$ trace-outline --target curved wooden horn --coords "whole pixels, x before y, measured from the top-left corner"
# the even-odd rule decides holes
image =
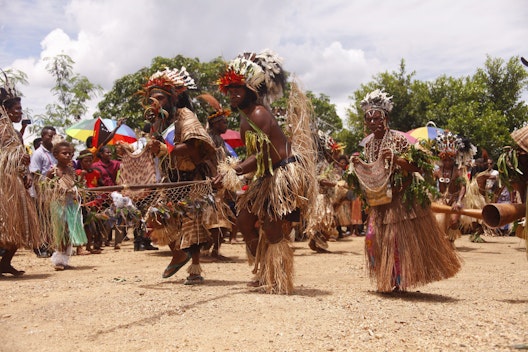
[[[525,216],[526,210],[526,204],[508,203],[491,203],[484,206],[482,210],[482,218],[486,225],[493,228],[497,228],[513,222]]]

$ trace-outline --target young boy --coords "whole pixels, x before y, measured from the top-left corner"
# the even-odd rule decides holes
[[[75,170],[78,183],[87,188],[102,186],[101,176],[100,172],[92,167],[93,159],[93,155],[89,148],[80,152],[79,156],[77,158],[79,169]],[[87,237],[86,252],[82,251],[82,247],[77,248],[77,254],[100,254],[101,252],[102,237],[97,229],[95,218],[88,220],[88,213],[90,209],[87,207],[83,206],[82,211],[84,222],[84,227]]]
[[[75,181],[75,172],[72,166],[73,147],[69,142],[61,141],[53,146],[52,152],[58,163],[46,174],[49,181],[48,193],[49,192],[51,218],[56,249],[51,258],[55,270],[63,270],[67,268],[72,268],[68,264],[70,256],[72,252],[72,246],[80,246],[87,243],[87,237],[83,227],[83,223]]]

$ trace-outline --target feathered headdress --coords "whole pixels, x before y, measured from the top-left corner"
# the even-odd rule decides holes
[[[454,159],[456,164],[460,166],[465,166],[472,160],[478,149],[468,141],[470,140],[461,137],[449,131],[444,131],[443,133],[437,136],[432,145],[432,149],[435,154],[441,158],[445,156],[448,156]]]
[[[283,60],[270,50],[266,49],[259,54],[247,52],[239,55],[229,63],[226,72],[217,82],[221,91],[226,95],[228,86],[238,86],[243,85],[255,92],[265,105],[269,105],[278,98],[282,97],[285,85],[285,75],[281,65]]]
[[[219,120],[223,117],[227,117],[230,116],[231,112],[229,109],[223,109],[219,102],[211,95],[206,93],[198,96],[197,98],[200,99],[205,102],[211,107],[213,111],[209,113],[208,117],[208,121],[210,124],[214,123]]]
[[[3,86],[1,87],[0,88],[0,105],[4,106],[6,102],[19,100],[21,99],[14,85],[15,84],[12,84],[4,71],[0,69],[2,71],[4,78]]]
[[[339,142],[336,142],[329,134],[324,132],[320,130],[318,130],[318,132],[319,148],[331,154],[336,151],[339,151],[340,155],[343,152],[346,147],[345,145]]]
[[[176,69],[169,69],[167,68],[163,71],[158,71],[154,73],[143,87],[143,93],[149,96],[151,91],[157,89],[171,95],[177,95],[187,90],[198,89],[192,77],[191,77],[184,66],[180,70]]]
[[[365,113],[371,110],[378,110],[382,111],[386,114],[390,113],[393,107],[392,97],[382,90],[377,89],[367,94],[361,102],[360,105],[361,108]]]

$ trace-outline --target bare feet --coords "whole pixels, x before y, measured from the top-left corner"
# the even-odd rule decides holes
[[[217,251],[213,250],[211,254],[211,256],[214,260],[222,262],[226,262],[231,261],[231,258],[227,257],[224,256],[218,253]]]
[[[323,248],[319,247],[314,239],[311,239],[309,242],[309,248],[318,253],[329,253],[331,252]]]
[[[216,259],[209,255],[200,255],[200,262],[203,263],[212,263],[217,261]]]
[[[167,266],[162,275],[162,278],[168,278],[175,274],[178,270],[179,270],[191,259],[191,255],[184,251],[180,250],[173,252],[173,257],[169,265]]]
[[[8,267],[4,267],[0,269],[0,273],[3,274],[5,273],[13,275],[14,277],[18,277],[22,276],[25,272],[26,271],[20,271],[15,269],[13,266],[9,265]]]
[[[57,264],[53,266],[56,271],[63,271],[67,269],[72,270],[70,269],[74,269],[74,267],[66,264]]]
[[[261,286],[260,282],[258,281],[260,280],[254,280],[247,283],[248,288],[249,287],[251,287],[256,288]]]

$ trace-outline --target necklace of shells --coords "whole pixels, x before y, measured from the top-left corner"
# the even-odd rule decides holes
[[[390,130],[387,130],[382,139],[377,139],[374,135],[370,142],[366,146],[366,154],[369,164],[377,160],[382,149],[389,149],[395,152],[396,148],[396,144]]]

